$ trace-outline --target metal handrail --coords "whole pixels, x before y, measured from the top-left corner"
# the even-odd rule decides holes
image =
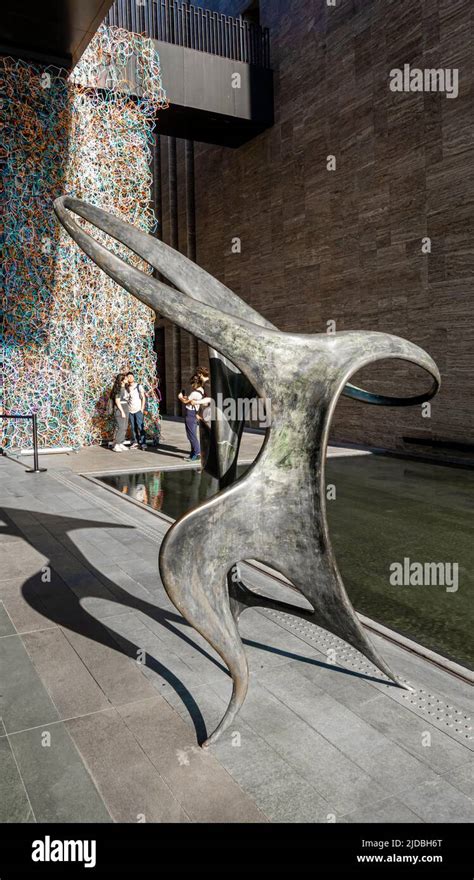
[[[2,420],[7,419],[23,419],[32,420],[33,450],[33,469],[26,469],[26,473],[35,473],[46,472],[47,469],[39,467],[38,446],[37,419],[36,413],[28,414],[8,414],[0,413],[0,417]],[[2,448],[3,455],[5,454]]]
[[[270,68],[270,52],[269,29],[241,18],[236,18],[195,6],[184,0],[144,0],[140,4],[135,0],[116,0],[105,19],[106,24],[149,36],[154,39],[266,68]]]

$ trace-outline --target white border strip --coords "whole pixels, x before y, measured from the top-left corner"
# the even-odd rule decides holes
[[[357,612],[359,619],[365,628],[383,637],[410,652],[425,659],[446,671],[474,685],[474,672],[468,668],[461,665],[404,636],[365,616]]]

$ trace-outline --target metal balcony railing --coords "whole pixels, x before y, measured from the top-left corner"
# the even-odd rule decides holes
[[[209,53],[226,58],[266,68],[270,68],[270,50],[268,29],[241,19],[210,11],[192,5],[184,0],[116,0],[106,19],[106,24],[146,35],[154,39]]]

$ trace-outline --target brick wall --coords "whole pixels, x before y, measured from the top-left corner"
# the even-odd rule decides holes
[[[393,448],[403,447],[402,435],[420,435],[474,443],[473,372],[474,350],[473,233],[474,176],[472,54],[474,7],[471,0],[337,0],[337,8],[327,7],[325,0],[261,0],[261,22],[270,28],[275,84],[276,125],[238,150],[196,144],[197,261],[285,331],[325,332],[328,320],[336,320],[337,330],[372,329],[398,334],[421,345],[435,358],[442,372],[443,388],[432,404],[431,418],[423,418],[421,408],[397,409],[371,407],[341,399],[334,421],[333,439]],[[407,64],[421,68],[459,68],[460,94],[455,100],[438,93],[392,93],[389,88],[389,71]],[[354,381],[371,389],[394,394],[414,393],[429,382],[414,368],[391,361],[365,370]],[[199,5],[234,15],[249,5],[243,0],[216,0]],[[180,248],[185,251],[185,204],[180,205]],[[184,166],[181,145],[179,149],[180,200],[184,199]],[[236,235],[242,240],[242,254],[231,253],[231,242]],[[432,238],[432,254],[422,254],[422,238]],[[327,155],[336,156],[337,171],[327,171]],[[167,211],[163,217],[166,241]]]

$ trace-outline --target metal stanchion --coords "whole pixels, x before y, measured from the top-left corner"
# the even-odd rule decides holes
[[[40,468],[39,465],[38,442],[37,425],[37,416],[35,412],[32,417],[33,448],[33,468],[26,471],[28,473],[35,473],[44,472],[47,470],[44,468]]]
[[[0,413],[0,419],[27,419],[32,421],[33,449],[33,468],[26,469],[25,473],[35,473],[46,472],[47,468],[39,468],[38,442],[37,425],[37,416],[35,413],[31,414],[6,414]],[[6,455],[5,451],[2,453]]]

